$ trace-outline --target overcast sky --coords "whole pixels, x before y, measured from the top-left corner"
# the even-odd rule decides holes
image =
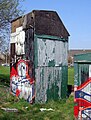
[[[22,7],[25,11],[25,13],[31,12],[33,10],[52,10],[56,11],[59,15],[65,26],[70,34],[69,41],[69,49],[91,49],[91,0],[25,0],[21,5]]]

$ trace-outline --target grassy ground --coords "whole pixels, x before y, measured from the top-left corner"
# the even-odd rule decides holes
[[[74,67],[70,67],[68,70],[68,84],[70,85],[74,85]]]
[[[10,79],[9,81],[10,75],[10,68],[8,67],[0,66],[0,84],[4,84],[9,85]]]
[[[1,84],[3,85],[0,85],[0,120],[73,120],[73,108],[74,104],[73,101],[73,97],[71,94],[70,96],[67,100],[65,99],[66,100],[52,101],[47,102],[49,103],[43,104],[35,104],[31,105],[24,100],[23,99],[21,100],[11,95],[10,95],[9,91],[9,87],[8,86],[7,88],[5,84]],[[6,77],[7,79],[5,80],[9,80],[9,68],[6,68],[0,67],[0,77],[2,74],[4,78],[4,75],[8,77]],[[18,109],[18,112],[14,113],[15,112],[7,112],[1,109],[4,108],[14,108]],[[70,81],[69,82],[70,85],[72,83],[73,85],[72,79],[73,69],[72,72],[70,67],[69,71],[70,70],[69,74],[71,75],[71,79],[69,76]],[[40,108],[47,108],[47,109],[51,108],[54,110],[52,111],[42,111],[41,113]],[[0,79],[2,79],[1,76]]]
[[[9,75],[10,71],[10,67],[0,66],[0,74],[2,74]]]

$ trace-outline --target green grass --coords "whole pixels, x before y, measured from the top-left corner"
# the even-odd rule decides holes
[[[70,96],[69,99],[65,100],[53,101],[49,101],[48,103],[44,104],[35,104],[31,105],[28,103],[23,99],[21,99],[21,100],[13,96],[8,93],[7,94],[8,87],[6,90],[3,86],[1,87],[0,88],[0,97],[1,95],[0,102],[0,108],[14,108],[18,109],[18,113],[15,113],[11,112],[11,113],[3,111],[4,110],[0,110],[0,120],[16,120],[14,119],[19,120],[64,120],[62,119],[67,120],[73,120],[73,96]],[[47,109],[51,108],[54,110],[52,111],[45,111],[41,112],[40,109],[41,108],[47,108]]]
[[[74,67],[70,67],[68,70],[68,84],[70,85],[74,85]]]
[[[5,84],[9,85],[10,81],[10,67],[0,66],[0,84]]]
[[[10,73],[10,67],[0,66],[0,74],[2,74],[9,75]]]
[[[65,99],[57,101],[52,101],[54,100],[47,102],[49,103],[43,104],[35,104],[31,105],[28,103],[23,99],[19,99],[16,97],[12,96],[9,92],[9,87],[6,87],[5,84],[3,85],[4,84],[0,85],[0,120],[73,120],[73,108],[74,104],[73,102],[73,98],[72,94],[68,99]],[[4,69],[4,67],[0,67],[0,71],[2,70],[2,72],[0,72],[0,76],[1,75],[3,75],[3,77],[7,76],[7,79],[5,78],[2,79],[9,80],[9,68],[5,67]],[[14,108],[18,109],[18,112],[17,113],[11,112],[7,112],[1,109],[2,108]],[[71,82],[70,80],[74,77],[72,76],[73,74],[73,68],[72,71],[70,67],[69,72],[69,81],[70,85],[71,83],[73,84],[72,80]],[[47,108],[47,109],[51,108],[54,110],[52,111],[44,111],[42,112],[41,113],[40,108]]]

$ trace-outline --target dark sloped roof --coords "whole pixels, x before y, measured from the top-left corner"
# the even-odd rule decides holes
[[[12,21],[12,32],[16,31],[15,30],[15,28],[16,28],[22,24],[24,29],[26,29],[30,27],[33,27],[34,29],[35,34],[44,35],[49,35],[56,36],[64,38],[68,38],[69,34],[63,23],[58,15],[56,11],[52,11],[40,10],[33,10],[33,11],[27,14]],[[17,20],[17,24],[16,22]]]
[[[35,33],[39,34],[43,34],[56,36],[63,37],[64,38],[69,36],[69,34],[67,30],[59,17],[56,11],[49,11],[39,10],[41,11],[36,10],[32,12],[35,14]]]

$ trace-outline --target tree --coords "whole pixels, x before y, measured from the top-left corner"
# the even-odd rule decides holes
[[[9,38],[10,32],[10,24],[11,20],[23,14],[23,12],[19,7],[21,1],[19,0],[0,0],[0,40],[2,44],[0,44],[0,49],[2,47],[3,43],[7,43],[7,45],[9,40],[10,36]],[[5,42],[2,42],[3,41]]]

